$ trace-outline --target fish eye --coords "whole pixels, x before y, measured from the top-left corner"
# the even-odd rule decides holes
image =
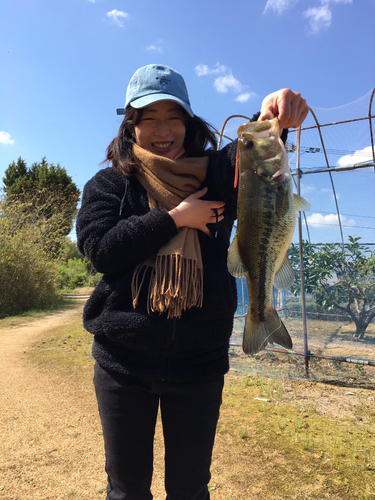
[[[252,141],[247,141],[245,144],[246,147],[248,148],[252,148],[254,144]]]

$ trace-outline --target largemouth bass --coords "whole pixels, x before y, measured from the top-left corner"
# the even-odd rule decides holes
[[[246,277],[249,296],[249,307],[246,319],[243,338],[243,349],[246,354],[253,354],[266,347],[268,343],[276,343],[289,349],[292,348],[292,341],[286,328],[271,304],[273,284],[278,288],[289,288],[294,280],[294,273],[286,253],[293,236],[297,211],[310,209],[310,205],[302,198],[293,194],[289,163],[283,143],[280,138],[278,120],[274,119],[245,124],[238,129],[238,178],[239,182],[237,218],[237,231],[228,253],[228,269],[234,277]]]

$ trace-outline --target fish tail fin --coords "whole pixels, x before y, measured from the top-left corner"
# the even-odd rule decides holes
[[[266,316],[266,321],[262,322],[256,322],[252,320],[249,313],[246,318],[243,340],[243,349],[246,354],[254,354],[265,348],[268,343],[276,343],[288,349],[292,349],[292,340],[285,326],[274,309],[271,309]]]

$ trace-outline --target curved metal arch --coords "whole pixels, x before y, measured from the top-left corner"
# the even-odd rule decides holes
[[[374,142],[372,124],[372,107],[373,101],[375,94],[375,88],[374,88],[370,99],[369,108],[369,114],[368,119],[369,117],[370,134],[372,150],[373,160],[375,164],[375,153]]]
[[[217,145],[217,149],[219,150],[220,149],[223,136],[225,128],[229,120],[235,118],[243,118],[248,120],[249,122],[251,119],[251,118],[247,116],[243,115],[232,115],[227,118],[226,119],[223,124],[220,131],[219,138]]]

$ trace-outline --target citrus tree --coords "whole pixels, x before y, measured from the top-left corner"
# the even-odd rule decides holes
[[[304,241],[303,246],[303,252],[304,282],[306,291],[314,294],[316,303],[328,311],[339,310],[350,316],[356,327],[355,338],[363,339],[368,325],[375,319],[375,252],[360,243],[360,238],[349,236],[349,242],[342,247],[334,243],[328,243],[321,246],[316,246]],[[292,244],[288,252],[293,268],[299,271],[300,264],[299,259],[299,245]],[[301,288],[299,272],[297,272],[292,291],[296,294],[300,292]]]

